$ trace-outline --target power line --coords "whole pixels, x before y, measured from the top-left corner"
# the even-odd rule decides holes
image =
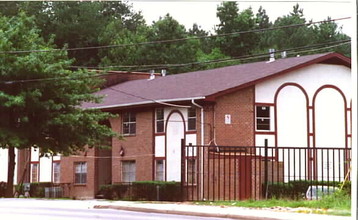
[[[158,69],[159,68],[176,67],[180,67],[194,65],[210,64],[215,63],[228,62],[242,60],[247,60],[267,57],[269,53],[260,53],[262,54],[246,55],[241,56],[237,57],[212,60],[199,62],[195,62],[178,64],[157,64]],[[4,81],[0,81],[0,84],[8,84],[23,83],[42,82],[51,81],[66,80],[70,80],[85,79],[91,77],[101,77],[109,75],[114,75],[117,73],[107,73],[103,74],[96,74],[84,76],[64,77],[41,78],[33,79],[20,80]],[[350,43],[350,40],[345,40],[341,41],[337,41],[311,45],[293,48],[279,50],[275,52],[294,51],[298,50],[297,53],[302,53],[308,51],[298,51],[304,49],[309,49],[309,51],[316,50],[320,50],[327,49],[339,46]],[[131,67],[138,68],[144,68],[144,66],[138,65]],[[319,46],[330,45],[325,47],[321,47]],[[141,71],[137,69],[136,72]],[[153,67],[153,65],[150,66]],[[140,98],[142,97],[137,97]]]
[[[165,40],[154,41],[150,41],[137,43],[133,43],[113,45],[96,46],[84,47],[75,48],[59,49],[34,50],[24,50],[4,51],[0,51],[0,54],[13,54],[36,53],[45,52],[68,51],[88,50],[99,49],[106,49],[123,47],[134,46],[151,45],[155,44],[170,43],[180,42],[182,41],[199,39],[212,38],[230,36],[238,35],[240,34],[255,33],[259,32],[290,28],[313,25],[314,24],[332,22],[342,20],[351,19],[351,17],[344,17],[342,18],[331,19],[327,21],[324,20],[313,22],[312,21],[307,23],[288,25],[275,27],[259,29],[243,31],[228,33],[214,35],[206,36],[199,36],[182,38]]]
[[[223,58],[221,59],[205,61],[200,61],[187,63],[175,64],[161,64],[139,65],[128,65],[96,66],[98,67],[92,66],[71,66],[69,67],[75,68],[96,69],[105,69],[107,70],[111,68],[161,68],[180,67],[196,65],[204,64],[208,63],[208,64],[212,63],[225,61],[229,60],[229,61],[233,60],[242,59],[247,57],[249,58],[252,56],[256,56],[253,58],[260,58],[261,55],[266,57],[269,53],[262,53],[260,54],[250,55],[246,55],[238,57]],[[280,50],[276,51],[277,52],[290,51],[309,48],[312,47],[317,47],[329,45],[333,44],[337,44],[350,42],[350,40],[341,40],[343,41],[338,41],[322,43],[318,44],[311,45],[299,47]]]

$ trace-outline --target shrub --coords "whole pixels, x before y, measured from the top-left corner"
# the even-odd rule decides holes
[[[336,181],[319,181],[303,180],[299,180],[297,181],[291,181],[287,183],[277,182],[272,183],[268,183],[268,198],[274,198],[295,199],[301,199],[305,198],[305,195],[309,186],[314,185],[321,185],[335,187],[339,187],[341,183]],[[346,183],[344,186],[344,190],[345,190],[350,193],[350,183]]]
[[[41,198],[45,197],[45,187],[51,187],[54,185],[50,182],[41,182],[37,183],[31,183],[30,186],[30,196],[33,197],[37,197]]]
[[[5,182],[0,182],[0,198],[5,196],[6,188],[7,183]]]
[[[113,200],[118,200],[116,199],[125,200],[132,200],[161,201],[179,201],[181,198],[181,186],[179,182],[150,181],[137,181],[130,184],[124,183],[109,185],[104,185],[100,186],[100,189],[97,195],[103,195],[103,198]]]
[[[133,182],[133,186],[134,198],[136,200],[160,201],[177,201],[181,200],[181,186],[179,182],[173,182],[175,181],[170,182],[158,181],[136,181],[138,182]]]
[[[126,184],[115,184],[113,185],[101,185],[98,194],[103,195],[103,196],[105,199],[114,200],[126,198],[125,197],[126,192],[130,190],[130,185]]]

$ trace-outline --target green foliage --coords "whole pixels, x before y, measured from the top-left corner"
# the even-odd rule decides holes
[[[302,199],[304,198],[309,186],[321,185],[325,186],[336,187],[340,187],[342,183],[341,182],[333,181],[316,181],[304,180],[301,180],[297,181],[293,181],[286,183],[279,182],[275,183],[269,183],[268,186],[268,198],[275,198],[296,199]],[[343,192],[346,192],[346,194],[350,195],[350,182],[345,183],[345,184],[343,188]]]
[[[68,56],[74,59],[72,63],[78,66],[116,66],[116,69],[132,71],[143,71],[167,69],[168,74],[172,74],[203,69],[213,68],[226,65],[232,65],[237,63],[228,62],[217,64],[203,64],[199,66],[195,62],[207,61],[208,58],[217,58],[236,57],[244,55],[267,53],[269,48],[280,50],[309,45],[325,43],[350,39],[347,35],[343,34],[341,28],[328,17],[327,22],[315,25],[285,28],[278,27],[283,26],[308,23],[302,10],[298,4],[294,6],[292,11],[283,16],[278,17],[275,21],[271,22],[269,16],[261,6],[255,14],[251,8],[239,10],[238,2],[221,2],[217,8],[217,13],[220,23],[216,25],[215,32],[221,34],[269,28],[278,28],[280,29],[251,33],[245,33],[220,37],[184,40],[146,45],[139,44],[151,41],[160,41],[209,36],[208,32],[200,28],[200,24],[195,24],[187,31],[181,24],[168,14],[148,26],[141,13],[134,10],[131,4],[127,2],[27,2],[16,1],[18,2],[0,2],[0,14],[11,17],[16,16],[22,11],[29,15],[34,16],[34,22],[39,29],[38,34],[47,41],[51,39],[54,44],[61,48],[65,46],[72,48],[91,47],[106,45],[133,45],[114,48],[79,50],[68,51]],[[346,44],[339,47],[309,51],[300,54],[306,54],[335,51],[350,57],[350,45]],[[139,68],[140,65],[155,65],[155,67]],[[178,64],[169,68],[167,64]],[[250,60],[250,62],[258,61],[261,59]],[[130,68],[122,66],[135,66]]]
[[[116,200],[120,199],[121,200],[132,200],[139,201],[137,200],[154,201],[158,201],[158,196],[160,201],[181,201],[181,189],[180,183],[176,182],[151,181],[137,181],[130,184],[125,183],[109,185],[104,185],[100,186],[99,195],[103,195],[104,199]]]
[[[84,102],[97,102],[101,99],[90,94],[96,91],[95,87],[99,85],[100,81],[92,77],[93,73],[84,71],[72,71],[68,70],[71,61],[67,57],[65,51],[54,51],[56,52],[44,53],[1,54],[0,65],[0,82],[8,82],[2,85],[0,92],[0,147],[5,148],[11,146],[19,148],[40,147],[42,153],[50,153],[73,154],[87,145],[91,147],[100,146],[107,137],[116,135],[108,128],[98,122],[107,120],[110,114],[92,110],[85,110],[78,107]],[[37,50],[54,48],[51,41],[47,43],[40,36],[32,17],[28,17],[22,12],[19,17],[6,18],[0,16],[0,36],[1,42],[0,51],[21,50]],[[18,83],[22,80],[35,80],[35,81]],[[57,81],[53,78],[62,78]],[[37,79],[43,80],[35,82]]]
[[[351,216],[351,200],[350,196],[346,194],[341,191],[337,191],[330,195],[324,197],[320,200],[299,200],[279,199],[275,198],[264,200],[256,200],[234,201],[226,201],[204,202],[195,202],[200,205],[225,206],[246,207],[253,208],[264,208],[277,209],[281,211],[290,208],[295,208],[296,210],[289,209],[292,211],[304,213],[327,214],[332,215],[347,216]]]
[[[257,29],[256,20],[254,14],[251,8],[246,9],[240,12],[238,7],[237,2],[222,2],[217,9],[217,16],[220,20],[220,24],[218,25],[216,30],[217,34],[223,34],[237,32],[252,30]],[[258,40],[258,35],[255,33],[247,33],[243,34],[238,34],[233,36],[217,38],[217,43],[221,50],[224,54],[233,57],[245,55],[250,54],[255,47]]]
[[[39,183],[31,183],[30,186],[30,195],[31,197],[44,198],[45,196],[45,187],[52,187],[53,185],[53,183],[49,182],[43,182]]]

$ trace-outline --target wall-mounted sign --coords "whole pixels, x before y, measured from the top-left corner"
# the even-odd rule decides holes
[[[231,124],[231,115],[229,114],[225,114],[225,124]]]

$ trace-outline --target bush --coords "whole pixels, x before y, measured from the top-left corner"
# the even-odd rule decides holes
[[[6,188],[7,183],[5,182],[0,182],[0,198],[5,196]]]
[[[41,182],[39,183],[30,183],[30,196],[32,197],[36,197],[41,198],[45,197],[45,187],[51,187],[54,185],[50,182]]]
[[[275,183],[268,183],[268,198],[274,198],[295,199],[301,199],[305,198],[305,195],[309,186],[314,185],[321,185],[335,187],[339,187],[341,183],[342,182],[330,181],[331,182],[325,181],[319,181],[303,180],[299,180],[297,181],[293,181],[286,183],[279,182]],[[350,183],[347,182],[344,186],[344,190],[350,193]]]
[[[133,186],[134,198],[136,200],[161,201],[177,201],[181,200],[181,186],[179,182],[149,181],[136,181],[138,182],[133,182]]]
[[[179,182],[174,182],[152,181],[138,181],[130,184],[124,183],[109,185],[104,185],[100,186],[100,190],[99,190],[98,194],[103,195],[103,198],[113,200],[118,200],[116,199],[125,200],[135,200],[158,201],[177,201],[181,200],[181,186]]]
[[[101,185],[98,194],[103,195],[104,198],[107,199],[111,200],[124,199],[125,197],[126,192],[130,190],[130,185],[126,184],[115,184],[113,185]]]

